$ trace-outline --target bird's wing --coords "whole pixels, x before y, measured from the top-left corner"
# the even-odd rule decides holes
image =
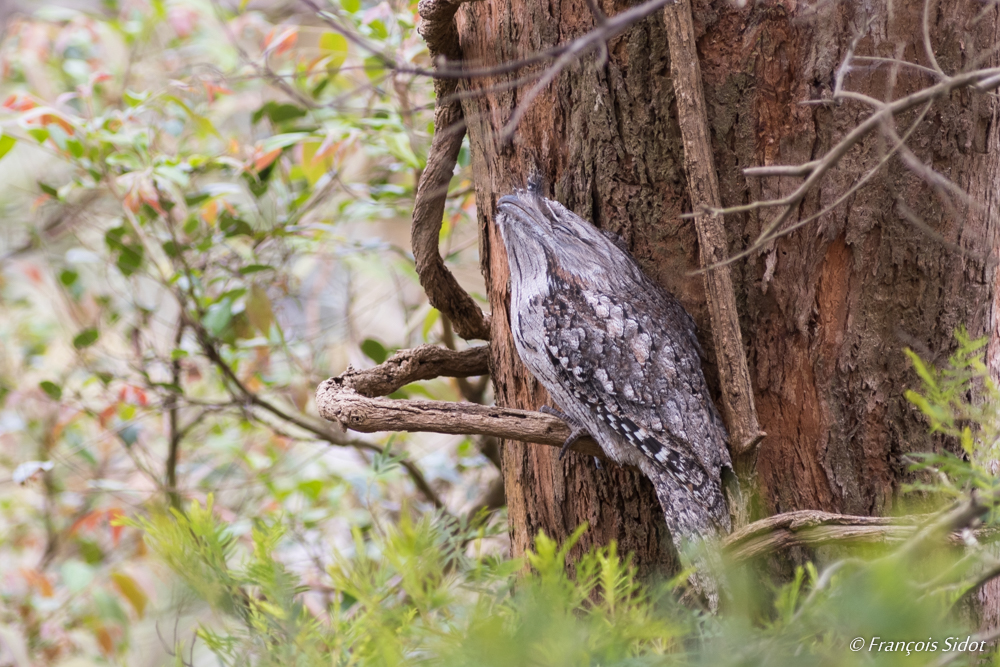
[[[683,483],[701,487],[706,478],[718,479],[720,466],[730,464],[724,460],[726,434],[704,381],[693,323],[678,303],[651,284],[621,300],[554,278],[551,291],[543,302],[545,343],[561,386],[572,393],[612,429]]]

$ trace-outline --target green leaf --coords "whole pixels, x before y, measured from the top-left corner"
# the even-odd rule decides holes
[[[44,128],[32,128],[27,131],[29,135],[36,139],[39,144],[43,143],[49,138],[50,134],[48,129]]]
[[[312,135],[308,132],[294,132],[275,135],[265,140],[262,144],[262,149],[265,153],[278,148],[286,148],[301,142]]]
[[[260,264],[250,264],[239,269],[240,275],[248,275],[262,271],[275,270],[272,266]]]
[[[388,356],[388,352],[382,343],[374,339],[370,338],[362,342],[360,348],[363,353],[378,364],[380,364],[384,362]]]
[[[422,336],[425,343],[428,339],[428,336],[433,326],[438,320],[440,316],[440,311],[432,307],[425,318],[422,329]]]
[[[341,0],[341,7],[346,11],[350,13],[356,13],[360,8],[360,0]]]
[[[227,298],[219,302],[212,304],[207,310],[203,318],[203,323],[208,330],[214,335],[219,336],[223,333],[230,323],[233,317],[232,308],[232,301]]]
[[[94,569],[90,566],[79,560],[75,559],[68,559],[59,570],[64,584],[71,593],[77,593],[87,588],[93,580],[94,574]]]
[[[115,586],[118,590],[129,602],[135,610],[139,617],[142,618],[148,601],[148,597],[136,581],[130,576],[122,572],[112,572],[111,578]]]
[[[253,230],[247,222],[241,219],[231,217],[228,213],[224,213],[220,218],[218,223],[219,229],[229,237],[240,235],[253,236]]]
[[[374,81],[383,77],[385,73],[385,62],[380,58],[375,56],[371,56],[364,59],[364,70],[369,79]]]
[[[411,148],[409,137],[404,133],[393,133],[387,135],[386,142],[389,149],[392,154],[406,163],[410,167],[419,169],[423,166],[421,161],[414,153]]]
[[[68,138],[66,141],[66,147],[73,157],[78,159],[84,156],[85,149],[82,143],[78,140],[74,138]]]
[[[73,340],[73,344],[76,349],[83,349],[92,345],[96,342],[99,336],[99,331],[95,328],[88,328],[79,333]]]
[[[0,138],[0,160],[7,154],[11,151],[16,143],[16,139],[7,135],[2,135]]]
[[[285,103],[277,103],[273,101],[269,101],[252,114],[252,119],[253,123],[257,123],[265,116],[273,123],[277,124],[303,117],[307,114],[306,110],[296,105]]]
[[[55,198],[58,198],[58,190],[55,188],[43,182],[39,181],[38,184],[39,188],[45,193]]]
[[[61,399],[62,394],[62,390],[60,386],[50,381],[46,381],[39,382],[39,387],[52,399],[57,401]]]
[[[59,279],[61,284],[68,287],[74,284],[78,280],[79,274],[75,271],[70,269],[66,269],[59,273]]]
[[[313,479],[311,480],[305,480],[299,483],[298,486],[299,491],[308,498],[313,501],[317,500],[324,487],[324,481],[317,479]]]
[[[130,447],[135,444],[141,432],[141,427],[137,424],[129,424],[119,430],[117,434],[124,444],[128,447]]]
[[[388,31],[383,22],[379,19],[374,19],[368,24],[375,36],[379,39],[385,40],[388,36]]]
[[[131,107],[135,107],[148,100],[150,95],[148,91],[138,92],[127,90],[123,93],[123,100]]]
[[[319,47],[322,54],[328,58],[327,68],[331,70],[338,70],[342,65],[348,54],[348,40],[342,35],[335,32],[325,32],[320,38],[319,43]]]
[[[252,285],[246,304],[246,313],[251,325],[255,327],[262,335],[267,336],[274,318],[270,301],[265,290],[261,287],[257,285]]]

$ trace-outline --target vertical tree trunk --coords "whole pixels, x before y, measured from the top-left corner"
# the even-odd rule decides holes
[[[964,323],[973,335],[991,334],[991,364],[1000,366],[995,265],[959,253],[923,234],[899,213],[899,198],[949,244],[996,256],[998,143],[994,101],[963,91],[936,105],[908,142],[918,155],[969,192],[982,209],[947,210],[924,183],[893,157],[884,171],[837,209],[735,265],[734,279],[762,429],[769,434],[760,447],[757,468],[763,513],[811,509],[864,514],[885,513],[906,473],[901,454],[931,446],[923,423],[902,396],[916,381],[901,351],[906,345],[931,356],[951,347],[953,328]],[[547,398],[518,360],[508,329],[507,259],[492,220],[496,198],[523,185],[536,167],[548,178],[549,194],[582,216],[622,235],[647,273],[679,298],[700,325],[709,383],[716,381],[701,277],[689,273],[697,267],[697,242],[692,223],[679,217],[689,208],[662,15],[656,14],[610,41],[606,65],[592,55],[560,76],[530,107],[510,144],[500,143],[500,132],[526,88],[498,87],[518,75],[473,80],[468,87],[481,93],[465,101],[480,214],[482,262],[493,313],[492,363],[498,403],[534,409]],[[724,205],[734,205],[787,194],[800,182],[795,178],[748,180],[741,173],[748,166],[801,163],[816,158],[871,112],[860,104],[801,104],[828,98],[845,51],[860,31],[857,54],[902,58],[927,65],[921,38],[922,0],[870,4],[867,11],[857,3],[754,2],[741,9],[721,1],[693,0],[702,70]],[[592,526],[580,548],[617,539],[646,572],[672,566],[666,531],[651,487],[637,472],[609,466],[599,471],[584,457],[569,455],[560,463],[552,449],[507,442],[503,451],[513,551],[522,553],[538,530],[562,538],[584,520]],[[466,5],[457,17],[465,58],[480,65],[499,64],[570,40],[595,27],[585,0],[494,0]],[[972,0],[930,3],[931,33],[939,64],[947,72],[957,72],[997,42],[997,10]],[[831,203],[889,150],[885,140],[870,136],[808,197],[792,220],[803,219]],[[918,69],[865,65],[847,74],[846,87],[878,99],[899,97],[934,82]],[[745,248],[775,214],[767,211],[725,219],[732,251]],[[611,16],[630,5],[605,0],[603,10]],[[917,116],[912,111],[897,118],[904,126]]]

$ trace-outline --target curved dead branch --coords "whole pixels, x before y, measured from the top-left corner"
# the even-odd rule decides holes
[[[960,545],[966,542],[964,531],[984,515],[990,506],[988,502],[974,495],[970,499],[959,504],[951,510],[940,515],[914,515],[898,517],[876,517],[844,515],[812,510],[794,511],[772,516],[755,522],[731,534],[722,541],[723,550],[732,561],[739,562],[767,555],[794,546],[815,547],[834,544],[844,545],[861,543],[886,544],[908,542],[906,549],[911,551],[932,540],[945,539],[951,544]],[[970,533],[978,541],[990,541],[997,537],[998,531],[994,528],[983,528]]]
[[[737,562],[752,559],[794,546],[818,546],[834,543],[871,543],[900,542],[915,534],[918,517],[892,518],[843,515],[811,510],[784,513],[759,520],[729,535],[723,542],[723,548],[729,557]]]
[[[368,433],[386,431],[429,432],[464,435],[485,435],[557,447],[561,446],[570,433],[569,427],[560,419],[540,412],[480,405],[471,403],[415,399],[407,400],[364,396],[344,385],[340,378],[332,378],[320,385],[316,395],[317,406],[321,416],[352,430]],[[593,439],[585,438],[576,442],[570,449],[584,454],[603,457],[603,453]]]
[[[463,338],[488,340],[490,335],[489,319],[466,291],[460,286],[440,255],[439,240],[448,187],[453,174],[465,132],[461,101],[453,98],[459,82],[454,79],[435,79],[435,110],[434,133],[426,164],[419,181],[415,198],[411,231],[411,242],[417,275],[430,303],[450,319],[456,332]],[[425,39],[436,68],[440,62],[460,61],[462,56],[454,15],[464,0],[421,0],[418,7],[421,18],[418,30]]]
[[[371,369],[358,370],[350,368],[339,377],[329,380],[320,387],[320,392],[328,383],[335,382],[340,386],[351,389],[364,397],[387,396],[409,383],[441,377],[464,378],[489,374],[489,350],[487,346],[480,346],[461,351],[455,351],[433,345],[423,345],[416,348],[398,351],[383,363]]]

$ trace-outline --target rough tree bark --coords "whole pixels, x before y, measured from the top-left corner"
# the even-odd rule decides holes
[[[964,323],[973,335],[991,334],[990,364],[1000,366],[996,264],[954,252],[954,245],[995,256],[998,252],[996,187],[1000,157],[994,101],[962,92],[936,105],[908,142],[918,155],[966,189],[982,208],[956,211],[943,207],[928,186],[893,158],[884,172],[837,210],[734,265],[734,283],[764,440],[756,463],[762,515],[805,509],[872,515],[887,513],[906,474],[902,453],[932,446],[924,423],[902,396],[916,381],[901,350],[906,346],[941,359],[952,344],[952,329]],[[692,222],[679,216],[690,211],[663,18],[659,12],[610,41],[606,63],[592,55],[560,76],[530,107],[509,144],[499,134],[519,101],[519,90],[504,87],[517,73],[465,84],[481,94],[464,99],[479,207],[482,266],[492,307],[491,366],[499,405],[532,409],[547,401],[543,391],[519,363],[509,332],[506,257],[492,219],[496,200],[541,168],[551,195],[582,216],[622,235],[647,273],[673,292],[698,321],[710,384],[716,376],[701,276],[690,274],[697,268],[698,246]],[[745,179],[743,167],[803,163],[815,158],[871,112],[859,104],[801,104],[828,98],[844,54],[860,31],[856,54],[902,58],[927,65],[921,35],[922,0],[879,3],[767,1],[739,8],[721,0],[693,0],[695,26],[723,203],[728,206],[788,194],[800,178]],[[560,538],[586,520],[592,527],[578,549],[616,539],[645,572],[672,567],[666,531],[651,487],[639,473],[606,465],[599,471],[588,457],[571,453],[560,463],[553,448],[506,442],[503,457],[513,550],[522,553],[539,529]],[[595,27],[587,0],[492,0],[464,5],[457,17],[464,58],[481,66],[507,62],[572,39]],[[939,66],[951,74],[997,43],[997,10],[975,0],[930,4],[930,31]],[[886,141],[873,136],[854,149],[792,217],[801,220],[831,202],[886,151]],[[925,71],[874,64],[848,73],[846,87],[878,99],[902,96],[934,82]],[[725,218],[731,250],[738,251],[755,238],[774,213],[754,212]],[[939,244],[904,219],[896,200],[901,200],[951,245]],[[610,16],[628,7],[628,2],[603,0],[600,7]]]

